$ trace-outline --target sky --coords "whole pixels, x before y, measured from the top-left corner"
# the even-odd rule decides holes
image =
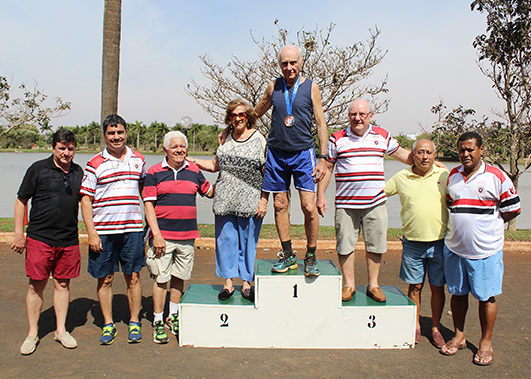
[[[256,60],[259,52],[251,37],[269,39],[277,33],[276,18],[280,26],[291,32],[289,37],[294,43],[299,29],[325,28],[333,22],[332,44],[340,46],[348,46],[368,38],[370,29],[377,27],[382,31],[377,45],[388,53],[368,81],[377,84],[387,73],[390,104],[387,112],[374,116],[377,123],[394,134],[421,132],[420,125],[429,130],[436,120],[430,109],[442,99],[450,109],[460,105],[475,109],[477,120],[486,115],[493,119],[492,109],[503,109],[503,104],[497,97],[489,80],[480,72],[472,42],[476,36],[485,32],[485,15],[470,9],[470,2],[459,0],[437,1],[382,0],[364,1],[314,0],[257,2],[240,0],[192,1],[170,0],[122,0],[121,64],[118,113],[129,122],[140,121],[148,124],[154,121],[164,122],[171,127],[186,115],[196,123],[212,124],[214,120],[185,92],[186,85],[193,79],[202,85],[210,83],[202,76],[199,56],[205,53],[222,66],[229,62],[232,55],[244,60]],[[85,125],[100,118],[101,90],[101,61],[104,0],[0,0],[0,24],[4,32],[1,45],[0,76],[5,76],[14,88],[23,82],[31,86],[35,80],[39,88],[51,97],[58,96],[72,104],[72,110],[67,116],[52,120],[52,125]]]

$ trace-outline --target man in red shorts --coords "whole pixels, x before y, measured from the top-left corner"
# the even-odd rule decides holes
[[[53,136],[53,154],[49,158],[35,162],[28,168],[19,189],[14,211],[15,235],[11,248],[21,255],[26,250],[25,272],[29,278],[29,288],[26,298],[26,303],[29,326],[29,332],[20,350],[24,356],[33,353],[39,341],[38,332],[38,324],[43,303],[43,293],[51,274],[54,284],[54,308],[56,315],[56,325],[55,340],[67,348],[77,348],[77,342],[66,330],[65,324],[69,303],[69,291],[70,279],[79,276],[80,268],[80,256],[77,225],[78,221],[79,192],[83,174],[82,168],[73,162],[76,146],[76,137],[74,133],[65,129],[59,129]],[[25,207],[29,199],[32,199],[29,224],[27,230],[27,239],[24,234],[24,221]]]

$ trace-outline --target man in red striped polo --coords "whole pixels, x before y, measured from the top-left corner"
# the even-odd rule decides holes
[[[362,224],[366,250],[366,257],[368,269],[368,277],[367,296],[378,302],[386,302],[386,297],[378,283],[379,272],[382,254],[387,251],[387,232],[388,220],[386,204],[384,168],[384,155],[388,155],[411,166],[413,162],[410,151],[403,149],[393,137],[384,129],[370,124],[374,115],[369,104],[366,100],[358,99],[349,106],[349,127],[333,134],[328,143],[327,174],[318,188],[317,207],[322,216],[327,209],[327,202],[324,196],[335,165],[336,192],[335,203],[335,219],[338,256],[343,278],[342,301],[349,301],[356,290],[354,272],[354,250]]]
[[[196,194],[209,197],[213,197],[213,188],[196,165],[186,160],[188,144],[186,136],[178,131],[169,131],[164,138],[164,151],[166,155],[163,161],[149,168],[144,187],[144,196],[146,220],[150,228],[149,248],[147,254],[147,265],[151,275],[155,280],[153,286],[153,306],[154,310],[153,331],[153,339],[155,343],[167,343],[169,339],[164,327],[163,314],[168,282],[170,282],[170,291],[169,314],[166,320],[166,326],[174,335],[178,335],[178,305],[184,290],[184,281],[190,279],[194,261],[194,240],[199,237],[197,222]]]
[[[102,345],[112,344],[117,332],[113,319],[112,308],[113,295],[112,286],[115,272],[119,271],[120,264],[127,284],[127,294],[130,311],[130,316],[128,342],[133,343],[140,342],[142,338],[139,317],[142,296],[139,273],[145,263],[144,246],[142,238],[143,227],[139,195],[142,190],[146,171],[145,159],[142,155],[126,146],[127,133],[125,120],[117,115],[110,115],[103,122],[104,137],[107,145],[106,149],[92,158],[87,164],[80,192],[82,196],[81,203],[83,218],[88,232],[89,252],[88,272],[94,277],[98,279],[97,292],[104,320],[103,332],[99,341]]]

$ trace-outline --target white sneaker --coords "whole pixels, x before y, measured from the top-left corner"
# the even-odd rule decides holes
[[[63,332],[60,338],[56,331],[55,334],[54,340],[60,342],[65,348],[72,349],[77,347],[77,342],[67,331]]]
[[[21,354],[26,355],[32,354],[35,350],[38,343],[39,343],[39,339],[38,336],[27,336],[22,345],[20,349]]]

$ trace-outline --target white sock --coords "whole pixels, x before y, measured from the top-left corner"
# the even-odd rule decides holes
[[[163,312],[157,313],[154,312],[154,320],[153,322],[155,323],[159,321],[163,321]]]
[[[174,314],[178,314],[178,303],[174,303],[170,301],[169,304],[169,311],[170,315]]]

